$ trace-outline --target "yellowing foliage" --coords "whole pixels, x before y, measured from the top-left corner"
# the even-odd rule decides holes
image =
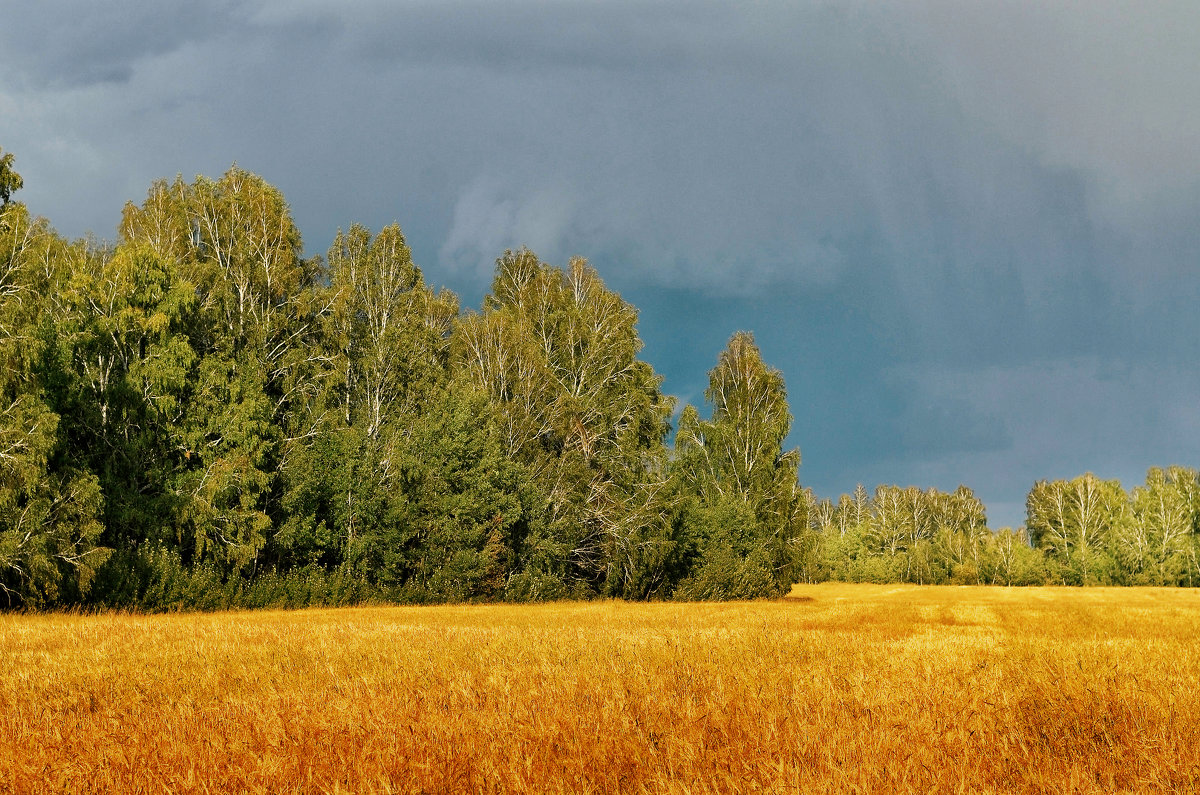
[[[587,604],[355,609],[161,616],[3,615],[0,621],[0,792],[57,792],[1029,792],[1200,791],[1200,592],[1170,589],[1010,589],[826,584],[798,587],[783,601],[730,604]]]

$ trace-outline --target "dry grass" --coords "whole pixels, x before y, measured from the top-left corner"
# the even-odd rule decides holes
[[[622,604],[371,609],[172,616],[0,616],[0,792],[559,792],[858,791],[983,792],[1200,791],[1200,592],[1160,589],[1016,589],[823,585],[796,588],[790,600],[744,604]]]

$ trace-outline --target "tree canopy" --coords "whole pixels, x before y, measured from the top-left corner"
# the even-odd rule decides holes
[[[10,153],[5,153],[0,148],[0,207],[8,204],[12,194],[23,187],[22,177],[13,169],[14,155]]]
[[[462,310],[457,295],[430,286],[397,224],[374,231],[354,222],[339,233],[324,257],[307,257],[286,200],[263,178],[235,166],[217,179],[156,181],[142,202],[126,204],[114,244],[66,240],[10,195],[23,186],[9,153],[0,158],[0,606],[104,605],[150,609],[391,601],[535,600],[591,597],[713,599],[778,596],[797,580],[1190,585],[1200,582],[1200,475],[1187,467],[1154,468],[1133,492],[1091,475],[1033,485],[1025,527],[991,532],[981,501],[964,485],[951,492],[889,485],[823,500],[799,485],[800,451],[785,448],[794,421],[783,373],[767,364],[751,332],[734,332],[709,373],[704,407],[677,406],[642,353],[637,311],[582,257],[554,266],[527,249],[499,253],[490,292],[477,310]]]

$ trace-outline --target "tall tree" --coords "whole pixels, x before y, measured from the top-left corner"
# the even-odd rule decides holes
[[[312,343],[316,330],[314,294],[321,278],[319,262],[302,258],[301,240],[281,193],[263,179],[234,166],[217,181],[199,176],[193,183],[156,181],[141,206],[127,204],[120,229],[123,242],[142,244],[165,261],[175,262],[181,280],[193,286],[197,303],[189,339],[199,358],[181,426],[185,463],[175,486],[183,505],[179,513],[179,542],[186,559],[211,561],[227,572],[251,571],[282,511],[278,497],[278,478],[287,465],[289,446],[299,434],[296,404],[304,404],[313,387],[306,368],[313,363]]]
[[[174,264],[144,244],[126,243],[114,251],[85,251],[71,260],[70,311],[59,323],[59,341],[73,378],[71,405],[64,405],[66,433],[86,453],[89,468],[99,476],[106,496],[105,520],[109,544],[123,546],[163,540],[162,530],[172,527],[178,506],[171,491],[184,462],[187,448],[179,431],[197,358],[188,336],[195,300],[194,286],[178,279]]]
[[[318,438],[298,452],[296,470],[288,475],[287,489],[322,494],[323,507],[314,505],[290,515],[280,537],[292,543],[297,529],[319,515],[338,552],[341,563],[360,572],[367,559],[380,560],[379,544],[412,546],[418,542],[412,526],[411,479],[421,477],[402,465],[410,456],[417,426],[443,395],[448,376],[449,334],[458,299],[446,290],[438,294],[426,286],[398,225],[386,226],[376,237],[357,223],[338,235],[328,253],[330,284],[321,301],[321,344],[325,391],[309,421]],[[406,576],[398,562],[413,549],[393,549],[388,580],[403,583]]]
[[[935,492],[932,496],[935,517],[934,554],[952,581],[959,584],[979,584],[985,575],[986,560],[992,535],[987,526],[986,510],[983,504],[967,486],[961,485],[953,492],[946,494]]]
[[[1119,563],[1122,576],[1126,581],[1136,584],[1169,585],[1192,584],[1200,573],[1195,568],[1193,552],[1196,535],[1200,525],[1200,475],[1193,469],[1174,467],[1165,470],[1155,467],[1148,471],[1145,484],[1134,488],[1130,498],[1131,515],[1129,520],[1120,524],[1112,539],[1115,557]]]
[[[523,573],[512,582],[513,593],[549,595],[565,587],[619,594],[638,593],[658,576],[642,577],[641,569],[665,566],[664,548],[672,546],[664,443],[673,402],[660,391],[661,379],[637,356],[642,346],[636,330],[637,311],[604,285],[597,273],[581,258],[572,259],[565,270],[548,266],[526,249],[501,256],[484,312],[461,319],[454,333],[456,367],[465,379],[492,399],[508,450],[528,468],[546,495],[547,507],[542,522],[535,523],[521,550]]]
[[[1063,581],[1073,584],[1109,583],[1113,576],[1112,563],[1107,550],[1110,534],[1128,518],[1128,498],[1118,481],[1103,481],[1088,473],[1070,481],[1038,481],[1027,497],[1027,527],[1033,540],[1059,567]]]
[[[1040,585],[1046,582],[1045,561],[1039,549],[1032,545],[1028,532],[1022,527],[1014,531],[1010,528],[1001,528],[991,540],[988,583],[1010,586],[1017,585]]]
[[[97,569],[111,551],[100,545],[102,497],[97,479],[78,460],[60,433],[60,416],[51,409],[50,401],[58,369],[53,342],[55,308],[66,287],[61,264],[68,248],[43,219],[31,219],[23,204],[12,202],[0,207],[0,594],[5,604],[34,605],[52,603],[64,595],[77,599],[88,590]]]
[[[428,401],[432,390],[445,382],[451,323],[458,309],[456,296],[448,292],[436,293],[425,286],[420,270],[413,264],[410,250],[398,225],[386,226],[375,238],[361,225],[353,225],[347,233],[339,233],[328,253],[333,303],[327,326],[337,344],[338,372],[346,423],[361,419],[368,437],[378,440],[389,417],[415,416]]]
[[[691,520],[699,529],[697,569],[683,588],[685,595],[702,597],[747,596],[780,592],[791,584],[797,544],[806,530],[808,502],[798,484],[799,450],[782,450],[792,422],[781,372],[766,365],[752,335],[741,331],[732,337],[711,373],[705,396],[712,406],[712,420],[703,420],[692,406],[684,409],[676,439],[678,470],[686,491],[694,496]]]

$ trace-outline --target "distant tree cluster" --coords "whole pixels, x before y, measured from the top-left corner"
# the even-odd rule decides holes
[[[4,154],[0,176],[0,606],[98,605],[158,609],[396,601],[540,600],[589,597],[715,599],[778,596],[798,579],[903,580],[922,582],[1141,582],[1191,584],[1196,577],[1200,490],[1194,470],[1157,471],[1132,495],[1089,476],[1067,483],[1039,483],[1030,495],[1028,531],[990,533],[982,505],[965,487],[951,494],[886,486],[829,503],[798,486],[799,453],[783,449],[792,421],[782,375],[764,362],[751,334],[735,333],[709,374],[708,416],[684,406],[671,441],[675,405],[640,352],[636,312],[581,258],[555,268],[526,250],[503,252],[480,311],[462,311],[454,294],[429,288],[398,226],[373,232],[355,223],[339,234],[325,257],[306,258],[284,197],[259,177],[235,167],[220,178],[155,182],[142,204],[126,204],[115,245],[63,239],[10,195],[23,185]]]
[[[1200,474],[1192,468],[1150,469],[1145,483],[1128,494],[1117,480],[1103,481],[1088,473],[1075,479],[1037,482],[1027,497],[1027,526],[993,532],[987,528],[983,504],[964,486],[950,494],[911,487],[879,486],[871,496],[860,486],[853,495],[843,495],[836,504],[829,500],[814,501],[811,511],[814,549],[800,561],[800,577],[812,581],[827,579],[851,581],[1023,585],[1045,584],[1194,586],[1200,584]]]

